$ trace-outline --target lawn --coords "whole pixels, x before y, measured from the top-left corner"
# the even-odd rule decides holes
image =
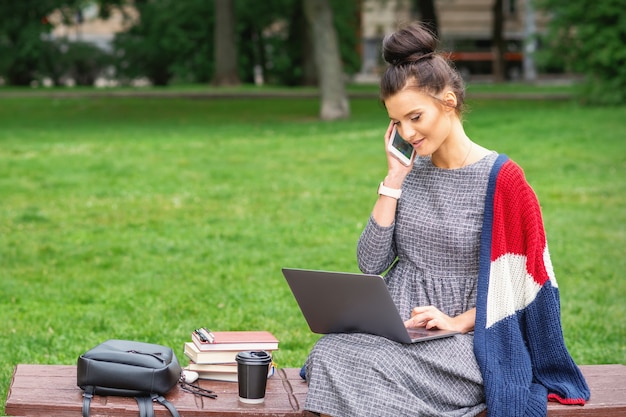
[[[216,330],[267,329],[279,337],[281,348],[275,358],[281,367],[300,366],[317,336],[310,333],[281,274],[281,267],[356,271],[355,245],[376,197],[376,189],[386,170],[381,140],[388,121],[383,107],[374,99],[352,99],[352,119],[330,123],[317,121],[317,99],[241,99],[4,97],[0,102],[0,316],[0,397],[5,399],[13,367],[19,363],[74,364],[79,354],[107,338],[125,338],[170,345],[184,364],[183,346],[193,329],[201,325]],[[475,141],[506,154],[522,165],[542,204],[552,257],[561,293],[564,334],[571,353],[579,364],[626,363],[626,289],[623,275],[626,270],[626,108],[586,108],[567,101],[472,101],[466,119],[467,132]]]

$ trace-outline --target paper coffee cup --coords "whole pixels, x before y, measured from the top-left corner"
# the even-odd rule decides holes
[[[272,359],[270,354],[264,351],[246,351],[238,353],[236,357],[237,367],[238,382],[239,400],[244,403],[253,404],[259,404],[264,402],[268,373]]]

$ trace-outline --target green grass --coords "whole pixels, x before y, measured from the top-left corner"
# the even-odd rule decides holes
[[[186,362],[181,348],[195,327],[206,326],[215,330],[268,329],[282,341],[276,359],[280,366],[299,367],[317,336],[310,333],[281,274],[281,266],[356,271],[355,245],[376,197],[376,186],[386,172],[381,140],[387,124],[386,112],[376,100],[352,100],[352,119],[328,124],[317,120],[318,102],[314,99],[257,99],[189,100],[175,98],[4,98],[0,102],[0,318],[0,396],[5,399],[13,367],[19,363],[74,364],[79,354],[107,338],[128,338],[173,346],[182,362]],[[564,332],[569,349],[579,364],[626,363],[626,291],[623,274],[626,269],[626,128],[624,108],[584,108],[568,102],[472,101],[466,119],[467,132],[475,141],[509,155],[523,166],[540,199],[561,295]]]
[[[260,86],[245,84],[239,86],[215,87],[210,85],[190,84],[174,84],[164,87],[131,87],[127,86],[100,88],[95,89],[91,87],[78,86],[70,88],[62,87],[54,87],[50,88],[40,87],[29,88],[9,86],[0,86],[0,93],[7,93],[36,96],[41,94],[60,93],[69,95],[92,94],[106,95],[110,93],[114,94],[139,92],[144,93],[199,94],[224,93],[257,94],[261,95],[269,93],[288,94],[318,94],[318,89],[314,87],[295,87],[266,85]],[[471,82],[467,82],[468,95],[485,93],[510,94],[524,94],[553,93],[572,94],[576,92],[578,87],[576,84],[568,82],[539,82],[532,84],[521,82],[493,83],[487,82]],[[374,97],[378,97],[380,87],[375,83],[351,83],[346,86],[348,93],[365,94],[370,94]]]

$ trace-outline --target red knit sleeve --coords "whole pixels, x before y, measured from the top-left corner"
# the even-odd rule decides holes
[[[497,192],[494,199],[494,212],[504,214],[494,217],[491,262],[506,254],[521,255],[526,256],[526,269],[538,284],[543,285],[549,278],[544,261],[544,252],[546,245],[546,238],[539,203],[535,193],[526,180],[522,169],[510,159],[502,168],[496,184]]]

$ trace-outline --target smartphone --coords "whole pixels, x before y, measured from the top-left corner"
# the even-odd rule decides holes
[[[405,141],[400,135],[397,131],[396,127],[394,125],[391,135],[391,139],[389,140],[388,147],[389,152],[403,164],[406,166],[408,166],[412,164],[416,156],[416,152],[412,145]]]

